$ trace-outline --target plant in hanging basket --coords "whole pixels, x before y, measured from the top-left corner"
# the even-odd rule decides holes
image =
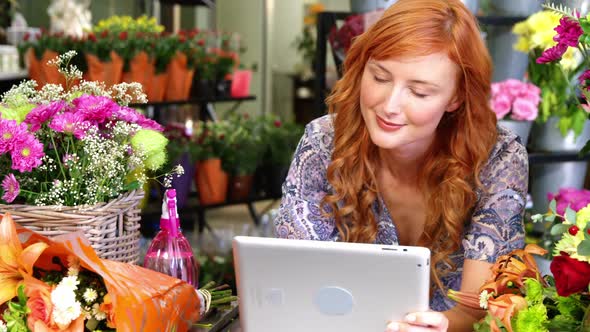
[[[143,195],[141,187],[165,163],[167,139],[161,134],[162,126],[126,105],[132,102],[146,101],[140,85],[123,83],[107,89],[102,83],[81,81],[81,71],[67,64],[76,52],[68,52],[52,62],[66,78],[66,88],[53,84],[47,84],[40,91],[35,90],[36,81],[25,81],[5,94],[0,107],[0,157],[1,199],[5,204],[0,205],[0,212],[11,211],[16,221],[49,236],[81,229],[85,231],[93,247],[111,258],[126,261],[137,261],[139,233],[139,210],[137,206]],[[170,172],[164,176],[167,182],[171,180]]]

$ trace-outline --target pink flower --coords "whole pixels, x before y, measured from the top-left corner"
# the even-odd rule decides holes
[[[97,124],[101,124],[111,117],[112,115],[120,106],[112,100],[107,97],[102,96],[84,95],[73,100],[73,104],[75,105],[77,111],[82,115],[84,120]]]
[[[553,39],[560,44],[563,44],[572,47],[577,47],[579,39],[579,37],[584,33],[578,21],[570,19],[570,18],[565,16],[560,19],[560,24],[554,29],[557,33]]]
[[[559,60],[560,60],[563,55],[567,50],[568,46],[566,44],[562,44],[558,43],[558,44],[552,47],[545,50],[540,57],[536,59],[536,63],[541,64],[553,62]]]
[[[21,172],[30,172],[34,168],[38,167],[42,162],[41,158],[45,155],[43,151],[43,144],[36,139],[33,135],[26,135],[23,137],[19,137],[11,154],[12,160],[12,169],[18,170]]]
[[[76,138],[81,139],[85,136],[86,130],[90,125],[90,122],[84,121],[84,117],[81,113],[64,112],[66,113],[59,114],[55,116],[49,125],[50,128],[57,132],[63,132],[73,134]]]
[[[588,69],[580,75],[579,79],[578,77],[579,82],[585,89],[590,91],[590,88],[588,84],[590,79],[590,69]]]
[[[13,202],[18,195],[20,191],[20,187],[19,182],[18,182],[13,174],[7,174],[2,182],[2,187],[4,191],[2,198],[2,199],[8,203],[9,203]]]
[[[0,154],[13,151],[14,145],[15,141],[16,143],[17,138],[28,134],[27,125],[23,123],[19,124],[14,120],[8,120],[0,119]]]
[[[508,79],[503,82],[502,86],[503,90],[510,94],[513,98],[527,92],[528,89],[526,84],[523,82],[519,80],[513,79]]]
[[[491,102],[491,107],[494,112],[495,113],[498,120],[502,119],[503,118],[510,112],[512,101],[510,96],[509,95],[505,93],[501,93],[500,95],[494,96]]]
[[[132,108],[126,107],[119,107],[121,108],[116,109],[113,114],[115,118],[130,123],[138,123],[138,122],[142,116],[139,112]]]
[[[590,204],[590,190],[571,188],[561,188],[557,194],[549,193],[547,195],[548,201],[555,199],[557,204],[556,209],[557,209],[556,213],[563,215],[565,211],[568,206],[576,212],[589,204]]]
[[[42,124],[46,122],[58,112],[68,106],[64,101],[57,101],[52,103],[38,106],[31,110],[27,115],[24,121],[25,123],[30,124],[31,131],[34,132],[38,131],[41,128]]]
[[[156,130],[154,131],[162,132],[164,127],[157,122],[153,120],[142,116],[143,118],[138,123],[142,128],[147,129]]]
[[[531,121],[535,120],[538,114],[538,107],[530,100],[522,98],[518,98],[513,102],[512,113],[511,118],[515,120],[524,121]]]

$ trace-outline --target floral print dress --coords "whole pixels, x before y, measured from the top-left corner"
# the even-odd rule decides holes
[[[528,156],[525,148],[514,134],[498,126],[498,138],[487,163],[482,170],[480,179],[486,190],[477,192],[478,199],[469,224],[466,228],[460,249],[449,257],[458,268],[446,274],[441,280],[445,288],[459,290],[461,283],[464,259],[479,260],[494,263],[500,255],[504,255],[515,249],[524,247],[524,234],[523,219],[528,181]],[[333,191],[327,179],[326,171],[331,159],[334,134],[331,115],[326,115],[309,123],[295,153],[290,169],[282,189],[282,198],[278,215],[274,220],[277,237],[295,239],[306,239],[328,241],[339,241],[339,235],[333,219],[322,216],[320,209],[320,202],[325,195]],[[397,230],[383,201],[380,196],[373,208],[378,225],[378,232],[375,243],[380,244],[398,244]],[[431,299],[430,304],[431,309],[437,311],[445,311],[456,305],[440,290],[436,290]]]

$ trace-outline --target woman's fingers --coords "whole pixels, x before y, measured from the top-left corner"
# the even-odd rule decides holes
[[[430,311],[425,312],[421,312],[411,313],[405,316],[404,321],[407,323],[414,325],[418,325],[433,328],[438,331],[445,331],[448,327],[448,320],[445,315],[440,312]]]
[[[408,323],[402,322],[392,322],[387,325],[385,332],[430,332],[439,331],[439,330],[423,326],[416,325],[412,325]]]

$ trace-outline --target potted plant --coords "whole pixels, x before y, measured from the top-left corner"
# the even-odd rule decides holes
[[[514,79],[510,79],[500,82],[492,83],[492,88],[491,107],[496,115],[499,124],[512,131],[520,137],[522,144],[526,145],[528,140],[529,134],[533,121],[537,118],[538,112],[538,106],[541,98],[540,94],[541,90],[536,85],[518,80]]]
[[[270,116],[262,118],[263,128],[263,136],[268,148],[265,157],[265,165],[262,172],[262,178],[261,182],[266,182],[266,193],[272,197],[280,197],[282,185],[287,175],[292,159],[294,153],[304,131],[304,127],[293,122],[284,123],[276,117]]]
[[[151,102],[159,102],[163,101],[167,88],[169,78],[167,69],[173,58],[176,54],[179,47],[179,39],[168,33],[164,32],[158,35],[154,34],[148,37],[152,40],[153,47],[154,67],[154,76],[147,92],[148,100]]]
[[[248,199],[252,191],[252,187],[254,175],[262,157],[265,148],[257,122],[245,114],[246,115],[232,117],[229,121],[232,127],[228,139],[229,147],[223,162],[223,167],[227,173],[231,175],[229,188],[230,200],[235,201],[244,201]]]
[[[123,60],[113,49],[113,37],[106,29],[97,34],[90,32],[82,42],[83,52],[85,58],[88,65],[88,69],[86,75],[88,80],[95,81],[104,82],[107,87],[120,83],[122,78],[123,66]]]
[[[226,137],[230,134],[231,126],[227,121],[206,121],[208,122],[199,121],[196,125],[195,132],[193,136],[193,140],[190,145],[190,150],[194,160],[196,160],[195,179],[195,183],[199,196],[199,200],[202,205],[209,205],[222,203],[226,201],[228,184],[228,174],[222,169],[222,162],[228,150],[228,143]]]
[[[27,227],[42,230],[43,234],[52,236],[67,233],[74,229],[85,232],[92,245],[102,257],[137,263],[139,256],[139,203],[143,197],[142,186],[163,164],[166,159],[165,148],[168,140],[159,132],[163,129],[159,124],[127,106],[132,101],[146,101],[138,84],[115,86],[107,90],[97,82],[81,82],[76,85],[69,85],[82,77],[81,72],[68,64],[76,52],[71,51],[52,61],[65,77],[67,90],[63,90],[55,85],[47,84],[39,91],[34,90],[34,82],[26,81],[7,92],[3,98],[0,123],[0,176],[2,180],[2,199],[5,204],[0,204],[0,212],[11,211],[16,221]]]
[[[166,91],[165,98],[172,101],[185,100],[189,98],[191,88],[195,70],[195,64],[199,54],[203,52],[204,48],[204,40],[197,38],[199,34],[198,30],[193,30],[186,32],[181,30],[175,37],[177,40],[177,49],[176,53],[172,58],[167,69],[169,81]]]

